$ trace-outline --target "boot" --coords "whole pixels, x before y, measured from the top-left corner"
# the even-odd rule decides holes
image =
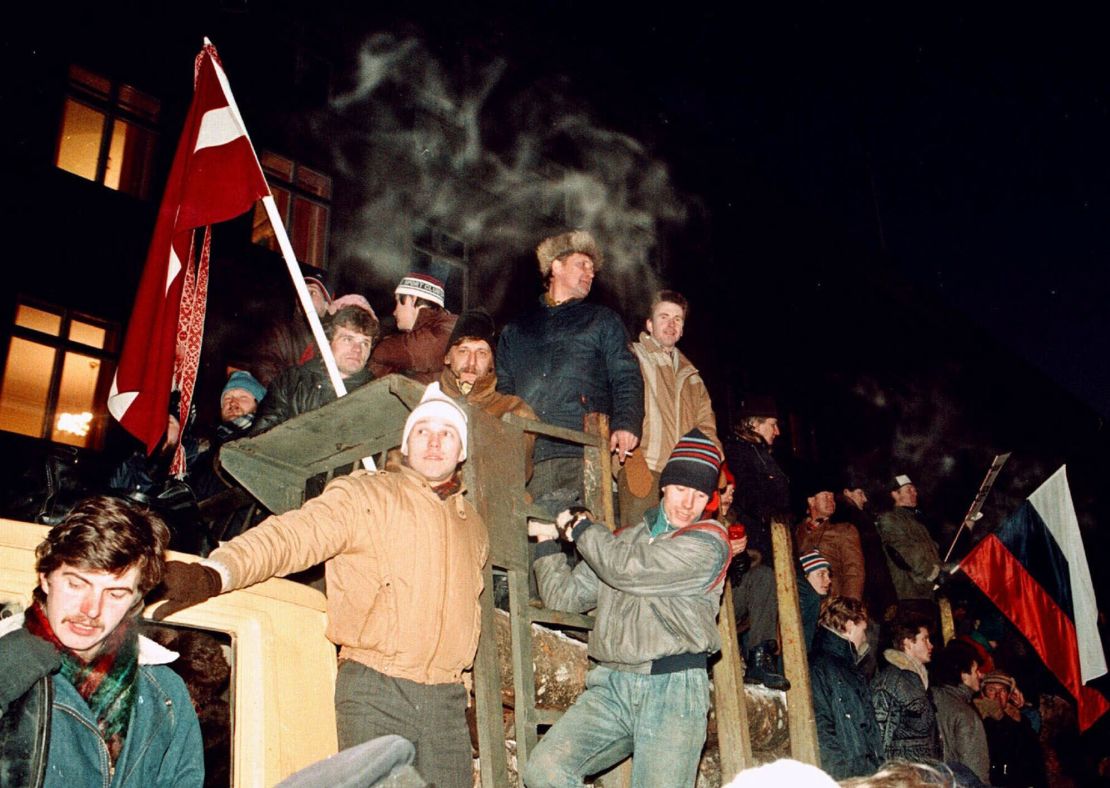
[[[790,683],[777,669],[775,654],[777,643],[772,640],[767,640],[752,648],[748,653],[746,661],[744,682],[751,684],[761,684],[770,689],[786,691],[790,689]]]

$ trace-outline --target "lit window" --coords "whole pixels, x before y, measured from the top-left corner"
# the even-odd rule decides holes
[[[100,448],[107,420],[106,397],[116,359],[116,325],[60,308],[21,299],[17,308],[0,385],[0,430],[7,431],[80,447]]]
[[[326,256],[332,185],[332,179],[327,175],[272,152],[263,151],[260,160],[297,260],[322,268],[326,267]],[[263,205],[259,203],[255,208],[252,231],[252,241],[274,251],[279,251],[277,240]]]
[[[77,66],[70,66],[68,92],[65,100],[56,151],[55,162],[58,167],[79,176],[140,198],[146,198],[149,190],[151,168],[157,136],[155,129],[160,110],[160,101],[127,84],[114,82]]]

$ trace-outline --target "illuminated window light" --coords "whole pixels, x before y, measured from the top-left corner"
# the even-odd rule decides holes
[[[88,435],[93,414],[89,412],[85,412],[74,414],[62,412],[58,416],[56,429],[61,432],[66,432],[79,437],[84,437]]]

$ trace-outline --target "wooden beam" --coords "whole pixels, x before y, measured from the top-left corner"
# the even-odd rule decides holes
[[[743,674],[744,670],[737,639],[731,582],[726,580],[718,623],[718,627],[721,644],[721,657],[713,669],[714,698],[717,720],[722,784],[727,783],[741,771],[755,765],[751,746],[750,729],[744,693]]]

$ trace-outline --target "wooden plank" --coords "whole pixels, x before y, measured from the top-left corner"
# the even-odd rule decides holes
[[[497,788],[508,783],[508,773],[501,696],[501,677],[498,661],[496,635],[494,624],[493,601],[492,565],[488,560],[483,570],[484,578],[484,588],[480,599],[481,631],[473,669],[475,705],[480,761],[480,776],[482,788]]]
[[[779,613],[781,644],[786,678],[791,682],[791,689],[787,691],[787,706],[792,758],[819,767],[819,753],[808,666],[796,581],[797,573],[792,540],[786,525],[780,522],[772,522],[772,542]]]
[[[538,733],[532,720],[535,710],[535,687],[529,602],[529,591],[528,572],[510,569],[508,573],[511,636],[512,640],[513,684],[515,704],[514,722],[517,740],[517,754],[518,770],[522,770],[538,740]]]
[[[718,623],[718,628],[722,646],[720,659],[713,668],[713,680],[722,784],[726,783],[744,769],[754,766],[743,680],[743,665],[738,645],[732,596],[731,582],[726,580]]]

